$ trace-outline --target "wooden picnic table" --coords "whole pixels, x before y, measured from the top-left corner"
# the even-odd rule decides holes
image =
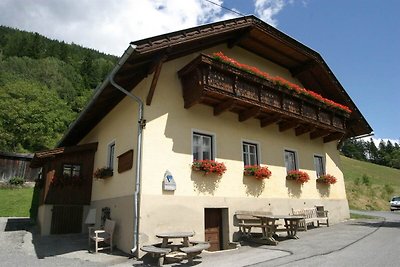
[[[182,245],[185,247],[189,247],[190,245],[189,241],[189,237],[193,237],[194,236],[194,232],[168,232],[164,233],[157,234],[155,235],[159,238],[162,238],[162,242],[161,247],[164,248],[168,247],[169,245],[169,240],[172,239],[182,238],[183,240]]]
[[[299,224],[299,221],[305,218],[301,216],[289,215],[254,215],[261,220],[261,224],[268,226],[263,229],[263,237],[269,244],[273,245],[277,245],[278,241],[274,237],[276,233],[278,225],[276,223],[278,220],[283,219],[285,223],[284,224],[287,233],[287,237],[293,239],[298,239],[297,232]]]

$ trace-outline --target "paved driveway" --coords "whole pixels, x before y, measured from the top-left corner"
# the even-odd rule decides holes
[[[298,232],[299,240],[284,240],[276,246],[261,246],[254,244],[243,244],[239,249],[212,253],[204,252],[199,259],[195,259],[195,266],[230,266],[336,266],[398,266],[400,261],[398,250],[400,246],[400,213],[382,212],[369,212],[368,214],[384,217],[386,219],[368,220],[352,220],[327,227],[323,226],[304,232]],[[0,266],[137,266],[150,266],[147,262],[132,260],[126,255],[109,255],[105,253],[92,254],[87,252],[87,242],[86,235],[65,235],[41,237],[34,234],[26,220],[13,218],[0,218]],[[186,261],[168,266],[187,266]]]

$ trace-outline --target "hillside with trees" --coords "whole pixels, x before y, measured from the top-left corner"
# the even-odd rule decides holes
[[[94,50],[76,45],[49,39],[37,33],[31,33],[1,26],[0,28],[0,151],[15,152],[32,152],[45,149],[53,148],[71,123],[83,109],[97,87],[111,70],[117,60],[116,56],[107,55]]]
[[[341,147],[341,151],[344,156],[362,161],[366,161],[372,163],[389,167],[393,168],[400,169],[400,146],[397,142],[393,144],[389,139],[387,142],[381,140],[378,146],[376,146],[372,138],[368,141],[361,140],[346,140]]]

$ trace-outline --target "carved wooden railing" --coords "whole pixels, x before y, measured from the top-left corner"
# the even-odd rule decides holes
[[[185,104],[185,108],[189,108],[195,104],[202,103],[213,105],[210,101],[205,101],[205,98],[212,98],[216,101],[226,101],[227,98],[233,100],[238,104],[246,107],[257,108],[269,115],[273,114],[282,118],[296,121],[305,125],[313,125],[321,129],[327,129],[331,134],[336,133],[344,133],[346,126],[346,120],[350,115],[346,112],[329,106],[321,102],[296,93],[292,90],[232,66],[214,59],[212,57],[202,54],[187,65],[178,72],[183,88],[183,95]]]

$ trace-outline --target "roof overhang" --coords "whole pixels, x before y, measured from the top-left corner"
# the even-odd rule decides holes
[[[230,47],[238,46],[290,70],[291,74],[301,82],[303,86],[351,109],[352,113],[349,119],[349,126],[344,138],[353,137],[371,133],[372,129],[356,106],[320,55],[316,52],[257,18],[252,15],[195,27],[133,42],[130,44],[136,46],[132,53],[122,55],[127,58],[122,65],[116,65],[116,72],[114,80],[123,87],[131,90],[143,79],[154,72],[159,61],[168,61],[221,44],[226,44]],[[58,146],[68,146],[77,144],[102,118],[124,98],[124,94],[113,87],[107,79],[98,89],[94,97],[78,118],[71,126],[60,142]]]

